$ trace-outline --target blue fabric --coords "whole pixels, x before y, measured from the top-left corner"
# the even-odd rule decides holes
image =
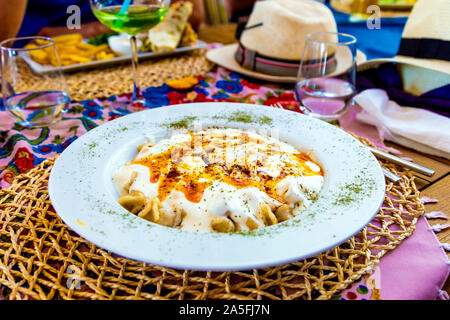
[[[81,10],[81,23],[91,22],[96,20],[95,16],[94,16],[90,7],[89,0],[28,0],[28,4],[22,24],[17,37],[30,36],[35,36],[43,27],[50,26],[65,26],[67,19],[72,15],[67,13],[67,8],[71,5],[78,5]]]
[[[405,106],[425,109],[450,118],[450,84],[429,91],[419,96],[416,96],[406,92],[403,89],[403,83],[400,75],[394,63],[387,63],[375,68],[370,69],[358,73],[357,82],[357,87],[358,91],[362,91],[366,89],[376,88],[385,90],[391,100],[395,101],[401,106]]]
[[[384,18],[380,19],[380,29],[369,29],[367,26],[367,21],[362,19],[357,20],[357,19],[349,14],[342,13],[335,10],[328,5],[328,7],[332,10],[337,24],[338,32],[346,33],[355,36],[357,39],[358,49],[366,54],[368,60],[379,58],[388,58],[396,55],[399,47],[403,30],[407,20],[407,17],[395,18]]]
[[[407,18],[387,18],[381,19],[381,29],[375,29],[371,30],[367,28],[366,20],[355,21],[351,19],[351,15],[338,12],[328,5],[334,14],[336,20],[339,32],[347,33],[356,37],[358,41],[358,49],[365,53],[368,59],[383,58],[395,56],[399,47],[402,32]],[[44,26],[64,26],[69,16],[66,11],[69,5],[78,5],[81,9],[82,24],[84,23],[97,20],[90,9],[89,0],[29,0],[24,19],[20,30],[18,36],[29,36],[36,35]]]

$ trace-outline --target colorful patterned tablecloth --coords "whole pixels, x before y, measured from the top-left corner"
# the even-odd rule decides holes
[[[439,296],[445,298],[445,293],[440,291],[448,275],[447,257],[429,226],[425,218],[421,218],[413,235],[393,251],[387,254],[371,274],[364,277],[335,297],[339,299],[434,299]],[[88,131],[121,115],[110,111],[110,106],[127,100],[129,96],[118,97],[110,96],[107,100],[88,100],[71,103],[62,121],[48,128],[26,129],[16,124],[4,106],[0,103],[0,188],[7,188],[16,175],[22,174],[33,168],[47,158],[60,154],[71,143]],[[177,90],[170,88],[167,84],[157,87],[149,87],[143,92],[148,101],[140,109],[163,107],[181,103],[222,101],[269,105],[280,103],[285,109],[300,113],[293,92],[252,83],[236,74],[220,68],[202,77],[197,85],[187,90]],[[377,140],[376,132],[372,129],[362,130],[361,126],[355,125],[354,111],[348,113],[340,125],[346,125],[360,135],[364,132],[375,143],[382,146],[382,141]],[[129,113],[129,109],[120,109],[124,113]]]
[[[122,101],[126,101],[130,96],[117,97],[112,95],[106,100],[88,100],[72,103],[65,114],[62,121],[48,128],[26,129],[14,123],[4,105],[0,103],[0,143],[2,147],[0,153],[0,187],[7,187],[14,177],[36,166],[45,159],[61,153],[69,144],[88,131],[105,122],[121,116],[117,113],[111,112],[109,107]],[[146,106],[140,109],[154,108],[176,104],[194,102],[202,102],[223,101],[270,105],[279,102],[287,109],[298,110],[293,93],[280,90],[274,90],[251,83],[241,78],[236,74],[223,72],[211,73],[201,78],[196,86],[188,90],[173,90],[166,84],[159,87],[149,87],[142,94],[147,98]],[[130,113],[128,109],[118,108],[123,114]],[[135,106],[132,111],[140,111]]]

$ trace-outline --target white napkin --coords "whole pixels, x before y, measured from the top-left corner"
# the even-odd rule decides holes
[[[443,157],[450,159],[450,119],[427,110],[409,107],[401,107],[395,101],[390,101],[388,96],[384,90],[376,89],[368,89],[355,96],[355,100],[363,110],[357,115],[357,119],[363,122],[373,125],[377,127],[381,137],[412,149],[426,153]]]

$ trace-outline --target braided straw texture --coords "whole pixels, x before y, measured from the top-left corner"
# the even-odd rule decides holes
[[[114,94],[119,96],[133,91],[133,74],[130,62],[113,66],[82,71],[74,73],[66,73],[65,78],[69,92],[72,101],[80,101],[88,99],[102,98],[106,98]],[[197,76],[205,74],[212,69],[214,65],[206,59],[206,49],[199,49],[187,54],[173,56],[161,59],[153,59],[139,62],[138,75],[139,85],[143,88],[154,86],[160,86],[170,79],[175,79],[190,76]],[[55,75],[51,74],[37,74],[23,61],[19,61],[17,65],[17,73],[15,85],[15,91],[54,90]]]
[[[374,219],[358,234],[339,246],[309,259],[274,267],[243,272],[197,272],[185,270],[177,270],[130,260],[106,251],[83,239],[63,223],[54,211],[49,200],[47,182],[55,159],[48,159],[32,170],[17,177],[9,188],[0,190],[0,295],[7,299],[330,299],[341,290],[371,271],[385,253],[397,246],[414,231],[417,220],[424,212],[412,174],[392,164],[382,163],[384,167],[401,176],[401,181],[395,184],[387,182],[385,199],[382,207]],[[360,138],[363,143],[370,144],[367,140]]]

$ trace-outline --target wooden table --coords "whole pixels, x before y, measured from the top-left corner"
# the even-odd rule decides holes
[[[393,143],[386,143],[386,145],[393,147],[402,152],[402,156],[409,157],[415,162],[419,164],[435,170],[434,177],[429,177],[418,175],[415,181],[420,191],[422,196],[438,199],[440,201],[435,204],[427,204],[426,207],[427,212],[436,211],[442,211],[450,218],[450,198],[449,194],[450,188],[450,161],[442,158],[425,154],[409,149],[403,147]],[[226,24],[214,26],[206,25],[201,26],[199,32],[199,39],[208,43],[218,42],[226,45],[237,41],[234,36],[236,28],[236,24]],[[441,243],[450,243],[450,229],[437,233],[437,237]],[[428,221],[431,225],[448,223],[448,221],[441,219],[433,219]],[[450,277],[443,288],[450,294]],[[450,259],[450,253],[448,255]]]

